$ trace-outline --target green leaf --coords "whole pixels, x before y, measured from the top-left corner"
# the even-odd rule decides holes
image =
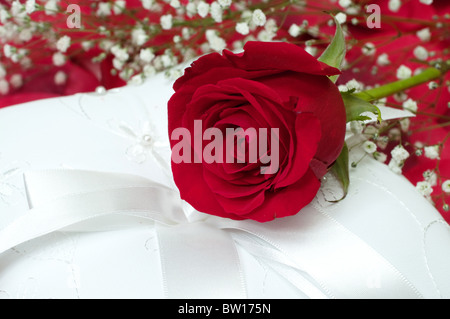
[[[335,35],[332,41],[325,51],[322,54],[318,60],[331,66],[340,69],[346,54],[346,50],[345,37],[340,24],[333,16],[336,26],[336,30]],[[339,76],[335,75],[330,77],[330,78],[335,84]]]
[[[344,143],[344,146],[339,157],[335,162],[331,169],[331,171],[336,177],[340,182],[343,188],[344,193],[343,197],[339,200],[329,202],[338,202],[342,200],[347,196],[350,183],[349,170],[349,151],[348,147],[346,143]]]
[[[367,116],[361,115],[361,114],[366,112],[370,112],[377,115],[377,121],[380,122],[382,121],[381,113],[380,109],[376,106],[354,95],[350,92],[340,92],[343,99],[346,110],[347,122],[356,121],[356,120],[361,121],[370,120],[371,118]]]

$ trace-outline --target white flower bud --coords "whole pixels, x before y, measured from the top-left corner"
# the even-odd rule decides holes
[[[266,42],[271,42],[275,36],[275,34],[266,30],[261,30],[258,34],[257,38],[258,38],[259,41]]]
[[[386,66],[390,64],[392,62],[390,62],[388,54],[384,53],[380,55],[379,56],[377,59],[377,64],[380,66]]]
[[[255,9],[257,10],[253,11],[252,18],[253,23],[257,26],[264,26],[267,20],[266,16],[264,13],[261,9]]]
[[[402,4],[400,0],[389,0],[388,7],[390,11],[394,12],[398,12]]]
[[[426,29],[419,30],[416,34],[419,38],[421,40],[424,42],[426,42],[430,41],[431,37],[431,33],[429,28],[424,28]]]
[[[350,128],[351,132],[355,135],[358,135],[362,134],[363,130],[363,126],[361,121],[351,121],[350,124]]]
[[[34,12],[36,8],[36,4],[35,0],[27,0],[25,4],[25,9],[27,14],[30,14]]]
[[[109,16],[111,15],[111,4],[108,2],[99,2],[98,5],[97,12],[96,10],[96,15],[100,17]]]
[[[377,149],[377,148],[376,144],[371,141],[365,141],[363,144],[363,148],[366,153],[371,154],[375,153]]]
[[[156,74],[156,70],[153,66],[149,65],[147,65],[143,68],[143,72],[146,77],[150,77]]]
[[[19,35],[19,39],[22,41],[27,42],[31,40],[33,36],[33,31],[29,28],[22,30]]]
[[[170,6],[176,9],[180,8],[181,6],[181,4],[179,0],[171,0],[170,2]]]
[[[429,182],[432,187],[436,186],[437,184],[437,179],[438,179],[437,175],[434,171],[430,170],[428,170],[423,173],[423,178],[424,176],[425,181]]]
[[[345,13],[339,12],[340,13],[336,14],[335,18],[339,24],[343,24],[346,23],[347,19],[347,15]]]
[[[347,8],[352,5],[352,1],[350,0],[339,0],[339,5],[344,8]]]
[[[144,9],[149,10],[150,10],[153,4],[154,0],[141,0],[142,5]]]
[[[131,35],[132,43],[137,46],[141,46],[147,42],[149,38],[145,31],[141,28],[136,29],[132,30]]]
[[[297,37],[301,34],[302,30],[302,28],[296,24],[295,23],[291,25],[288,31],[289,34],[293,37]]]
[[[387,159],[387,155],[385,153],[375,152],[374,154],[374,158],[378,161],[382,163],[385,163]]]
[[[416,186],[416,188],[423,196],[428,197],[430,196],[433,191],[433,189],[430,184],[429,182],[424,181],[422,182],[418,182]]]
[[[123,13],[124,9],[125,11],[126,5],[126,1],[124,0],[116,0],[113,6],[113,10],[114,14],[118,15],[122,13]]]
[[[60,52],[57,52],[53,54],[52,59],[54,65],[57,66],[61,66],[65,64],[66,62],[66,58],[64,54]]]
[[[393,159],[391,159],[391,160],[388,165],[388,166],[391,170],[393,172],[400,175],[401,173],[402,175],[402,169],[403,165],[395,160]]]
[[[12,74],[10,81],[11,85],[15,88],[20,88],[23,84],[23,79],[22,75],[18,74],[14,74],[13,76]]]
[[[133,76],[127,83],[127,84],[132,85],[140,85],[144,83],[144,78],[142,74],[140,74]]]
[[[402,65],[398,68],[397,73],[397,78],[401,80],[410,78],[412,75],[412,70],[408,67],[404,65]]]
[[[7,20],[11,17],[10,16],[8,11],[4,9],[0,9],[0,23],[2,24],[6,24]]]
[[[407,110],[413,113],[416,113],[418,110],[418,106],[417,102],[412,100],[413,99],[407,99],[403,104],[403,109]]]
[[[209,41],[209,46],[210,44],[211,49],[217,52],[220,52],[226,48],[226,44],[225,40],[217,36],[216,36]]]
[[[408,132],[411,122],[409,118],[405,118],[401,120],[400,121],[401,130],[406,133],[407,132]]]
[[[428,146],[424,148],[425,153],[425,157],[429,158],[430,159],[438,159],[440,155],[440,148],[438,145],[434,145],[432,146]]]
[[[117,57],[112,60],[113,66],[116,70],[122,70],[124,65],[124,61],[121,60],[117,58]]]
[[[186,5],[186,12],[189,18],[190,17],[194,17],[197,12],[197,8],[195,4],[196,3],[190,2]]]
[[[111,49],[111,53],[120,61],[127,61],[129,58],[129,54],[128,54],[126,49],[118,45],[114,45]]]
[[[11,58],[14,53],[15,53],[16,49],[16,48],[8,44],[5,44],[3,48],[3,52],[5,56],[5,57],[10,58]]]
[[[44,8],[45,8],[45,13],[48,15],[54,15],[58,10],[58,5],[56,0],[51,0],[47,1]]]
[[[173,18],[171,14],[167,14],[160,17],[160,23],[163,30],[170,30],[172,28],[173,24]]]
[[[56,48],[61,52],[65,53],[70,46],[71,44],[71,39],[69,36],[65,35],[58,40],[56,44]]]
[[[306,52],[313,56],[316,56],[318,52],[318,49],[315,47],[310,46],[306,46],[305,49]]]
[[[442,190],[446,193],[450,193],[450,180],[447,180],[443,182],[442,186]]]
[[[5,79],[1,79],[0,82],[0,94],[5,95],[9,93],[9,84]]]
[[[240,22],[236,24],[236,32],[243,35],[247,35],[251,32],[250,31],[248,24],[245,22]]]
[[[413,53],[416,58],[422,61],[424,61],[428,59],[429,55],[428,51],[423,47],[421,46],[419,46],[414,49]]]
[[[208,15],[209,11],[209,7],[211,7],[206,2],[202,1],[197,5],[197,13],[198,13],[200,17],[204,18]]]
[[[0,66],[0,79],[3,79],[7,74],[7,73],[3,65],[1,63]]]
[[[439,84],[437,82],[433,81],[432,81],[428,83],[428,87],[430,90],[434,90],[438,88],[439,86]]]
[[[410,157],[410,155],[408,151],[401,145],[397,145],[391,152],[392,158],[399,163],[403,162],[404,161]]]
[[[223,8],[227,8],[227,7],[231,6],[232,0],[218,0],[218,2]]]
[[[61,71],[59,71],[55,74],[54,79],[54,81],[56,85],[63,85],[65,84],[67,80],[67,76],[65,72]]]
[[[150,48],[144,48],[146,49],[141,49],[139,56],[142,61],[146,63],[150,63],[155,57],[155,56],[153,52]]]
[[[374,44],[369,42],[367,43],[366,43],[362,49],[362,53],[367,56],[371,56],[375,54],[376,52],[376,48]]]
[[[222,8],[218,2],[214,1],[211,5],[210,7],[211,9],[211,16],[214,20],[217,23],[221,23],[223,20],[223,16],[222,18],[223,12]]]

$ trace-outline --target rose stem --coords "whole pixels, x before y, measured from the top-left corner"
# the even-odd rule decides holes
[[[423,70],[423,72],[408,79],[398,81],[394,82],[372,89],[353,94],[355,96],[366,101],[371,102],[387,97],[388,97],[405,90],[437,79],[441,77],[445,72],[433,67]]]

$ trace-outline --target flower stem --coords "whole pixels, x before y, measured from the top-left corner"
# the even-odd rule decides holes
[[[405,90],[440,78],[445,72],[433,67],[430,67],[421,73],[408,79],[393,82],[373,89],[353,94],[357,97],[366,101],[371,102],[387,97],[388,97]]]

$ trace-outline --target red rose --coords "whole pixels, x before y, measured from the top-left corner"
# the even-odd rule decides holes
[[[263,222],[295,214],[312,201],[320,186],[320,180],[339,155],[343,147],[346,125],[346,113],[340,92],[327,76],[339,74],[339,70],[320,62],[296,45],[278,42],[272,43],[250,42],[245,45],[245,53],[235,54],[225,50],[223,55],[216,53],[204,56],[194,62],[174,85],[175,93],[168,103],[169,129],[172,151],[172,168],[174,179],[180,191],[181,197],[201,212],[233,219],[251,219]],[[267,143],[268,151],[264,152],[264,147],[256,142],[264,130],[268,132]],[[238,145],[228,149],[230,138],[227,129],[240,131],[234,141]],[[252,145],[259,145],[258,159],[252,159]],[[210,150],[212,142],[216,145],[227,145],[223,149]],[[206,153],[215,156],[216,162],[203,158]],[[224,134],[211,136],[207,131],[213,129]],[[263,171],[270,164],[273,171]],[[228,157],[231,149],[235,155]],[[239,150],[248,150],[243,155]],[[200,143],[195,142],[197,138],[202,139]],[[258,134],[243,134],[250,132]]]

